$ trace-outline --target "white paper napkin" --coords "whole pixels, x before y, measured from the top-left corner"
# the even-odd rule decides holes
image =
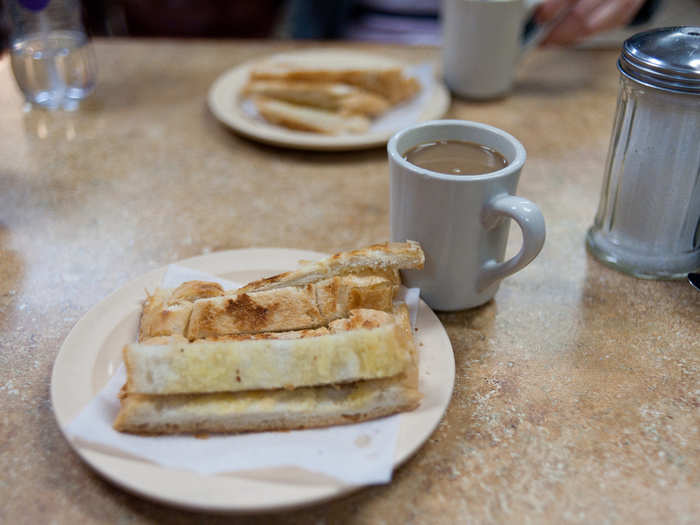
[[[98,394],[67,427],[66,432],[70,439],[81,445],[120,455],[141,458],[166,467],[195,471],[201,474],[210,474],[277,467],[295,466],[316,473],[321,473],[348,484],[365,484],[390,482],[399,427],[399,415],[357,424],[289,432],[272,432],[236,435],[212,435],[204,440],[188,435],[148,437],[121,433],[114,430],[112,424],[119,409],[118,393],[127,378],[122,365]],[[238,284],[174,265],[167,270],[162,282],[163,287],[174,287],[185,281],[195,279],[217,281],[227,289],[236,288]],[[419,289],[402,289],[399,297],[408,304],[412,324],[416,323]]]

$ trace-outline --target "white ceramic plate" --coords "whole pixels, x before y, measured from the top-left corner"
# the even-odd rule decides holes
[[[443,83],[435,79],[430,86],[422,85],[422,91],[418,96],[422,102],[417,112],[417,117],[409,122],[403,121],[395,127],[382,126],[380,130],[373,126],[367,133],[355,134],[329,135],[291,130],[265,121],[259,117],[255,118],[246,110],[241,92],[247,82],[251,68],[260,63],[259,58],[240,65],[222,74],[211,87],[208,98],[209,107],[216,118],[237,132],[251,139],[278,146],[298,149],[336,151],[362,149],[384,145],[392,135],[404,127],[421,122],[441,118],[446,112],[450,103],[449,92]],[[347,51],[324,50],[304,51],[274,55],[265,60],[292,58],[301,54],[312,57],[316,54],[327,61],[330,54],[359,56],[364,63],[371,65],[398,65],[405,68],[408,64],[377,55]],[[392,110],[395,117],[400,117],[401,105]]]
[[[82,459],[104,477],[130,492],[168,504],[186,508],[214,512],[255,512],[287,509],[327,500],[350,492],[360,487],[343,484],[333,479],[298,469],[270,469],[206,476],[190,472],[162,467],[143,460],[120,457],[70,442]],[[138,278],[113,293],[88,312],[74,327],[64,342],[55,360],[51,382],[51,395],[55,416],[62,430],[102,388],[121,362],[121,348],[127,343],[136,339],[139,316],[145,289],[154,289],[160,282],[167,268],[160,268]],[[400,429],[394,464],[395,468],[408,459],[424,442],[437,426],[450,401],[455,375],[454,358],[450,341],[441,323],[427,305],[420,301],[415,336],[420,355],[420,391],[425,395],[418,410],[400,415]],[[314,252],[284,249],[247,249],[219,252],[182,261],[178,264],[240,282],[244,282],[295,268],[299,260],[316,260],[325,255]]]

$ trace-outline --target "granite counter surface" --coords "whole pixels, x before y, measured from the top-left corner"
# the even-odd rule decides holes
[[[330,503],[283,514],[231,518],[207,517],[207,523],[700,523],[700,295],[684,282],[641,281],[602,266],[585,252],[584,236],[596,210],[617,92],[616,51],[551,50],[534,52],[521,67],[512,97],[478,104],[455,100],[447,116],[489,123],[509,131],[523,142],[529,154],[518,192],[542,207],[549,234],[541,255],[523,271],[504,281],[493,302],[471,311],[439,314],[454,346],[457,373],[453,399],[441,425],[416,455],[397,471],[391,484],[367,488]],[[141,40],[98,40],[99,86],[95,96],[77,113],[26,112],[14,84],[7,54],[0,61],[0,325],[0,523],[201,523],[203,515],[176,510],[132,496],[101,479],[72,452],[53,419],[49,397],[51,366],[62,341],[76,321],[111,291],[149,270],[183,258],[218,250],[259,246],[286,247],[332,252],[388,239],[388,168],[383,148],[351,153],[312,153],[277,149],[240,138],[219,124],[205,107],[208,87],[222,71],[250,58],[293,48],[290,43]],[[414,62],[438,57],[435,49],[360,46]],[[508,252],[516,252],[520,234],[513,228]]]

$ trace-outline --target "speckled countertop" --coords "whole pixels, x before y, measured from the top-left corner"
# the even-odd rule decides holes
[[[585,253],[583,237],[596,209],[617,91],[616,51],[536,51],[521,68],[515,93],[508,99],[485,103],[454,102],[448,116],[485,122],[507,130],[523,141],[529,156],[518,191],[541,206],[548,225],[548,239],[541,255],[527,268],[504,282],[493,302],[472,311],[440,315],[454,347],[457,373],[453,401],[433,437],[395,475],[390,485],[367,488],[333,502],[285,514],[239,518],[236,523],[700,523],[700,295],[683,282],[640,281],[603,267]],[[241,139],[217,123],[204,104],[209,86],[222,71],[246,59],[292,47],[283,43],[144,41],[98,41],[99,87],[95,97],[75,114],[24,112],[5,54],[0,63],[0,436],[0,523],[201,523],[202,515],[176,510],[131,496],[102,480],[78,459],[64,440],[53,417],[49,399],[50,367],[72,324],[109,293],[152,268],[210,251],[255,246],[293,247],[327,252],[365,245],[388,238],[388,169],[383,148],[353,153],[309,153],[280,150]],[[434,49],[379,47],[380,52],[414,61],[438,57]],[[229,523],[228,517],[210,517],[208,523]],[[519,235],[511,235],[510,250],[516,249]]]

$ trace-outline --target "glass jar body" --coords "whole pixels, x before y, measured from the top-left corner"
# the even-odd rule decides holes
[[[700,95],[662,90],[638,82],[623,74],[620,80],[620,89],[599,204],[593,225],[587,233],[587,245],[592,254],[601,261],[622,271],[643,278],[680,278],[700,267]]]

